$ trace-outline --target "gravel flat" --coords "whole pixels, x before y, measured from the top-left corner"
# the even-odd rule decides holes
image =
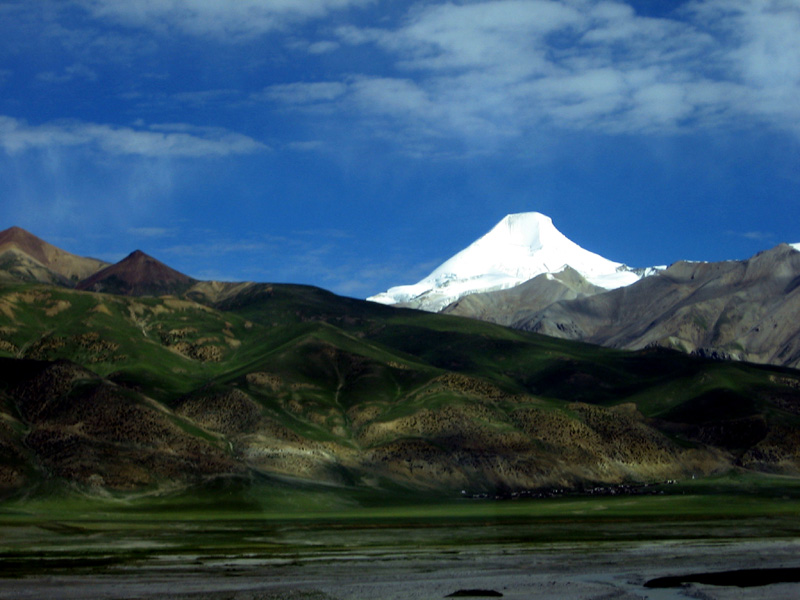
[[[0,598],[14,600],[39,598],[133,600],[159,599],[174,600],[414,600],[438,599],[456,593],[476,592],[475,597],[501,597],[511,600],[532,600],[548,598],[605,600],[643,598],[653,599],[694,598],[721,600],[794,599],[800,597],[800,583],[783,583],[754,587],[716,586],[692,583],[675,588],[653,589],[643,586],[648,580],[661,577],[738,569],[790,568],[800,566],[800,539],[773,541],[743,541],[547,544],[511,547],[487,545],[470,548],[464,551],[427,549],[394,551],[388,550],[332,554],[305,552],[289,560],[220,557],[200,560],[195,557],[175,557],[116,568],[92,575],[46,575],[0,580]]]

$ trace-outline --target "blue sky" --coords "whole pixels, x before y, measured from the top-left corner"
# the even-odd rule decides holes
[[[359,298],[417,280],[484,233],[509,212],[542,211],[573,241],[610,259],[637,266],[696,260],[742,259],[783,241],[800,243],[800,0],[617,1],[569,0],[423,1],[341,0],[0,0],[0,229],[17,224],[71,252],[115,261],[138,248],[197,278],[307,283]]]

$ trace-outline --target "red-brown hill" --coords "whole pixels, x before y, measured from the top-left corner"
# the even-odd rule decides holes
[[[155,296],[171,294],[182,294],[198,281],[170,267],[137,249],[121,261],[98,272],[78,284],[77,288],[81,290],[131,296]]]

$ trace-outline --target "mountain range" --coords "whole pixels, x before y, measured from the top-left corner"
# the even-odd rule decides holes
[[[185,294],[194,298],[209,302],[220,300],[231,290],[239,290],[251,284],[247,282],[240,283],[200,281],[190,277],[139,250],[134,251],[117,263],[111,264],[97,259],[77,256],[50,244],[19,227],[12,227],[0,232],[0,282],[12,282],[16,281],[48,284],[80,290],[131,296],[158,296],[168,294]]]
[[[658,346],[706,356],[788,366],[800,367],[800,252],[794,245],[782,244],[746,260],[710,263],[681,261],[667,267],[632,269],[583,250],[557,231],[549,218],[535,212],[507,216],[491,231],[415,285],[395,287],[369,300],[480,319],[519,329],[616,348],[635,349]],[[472,259],[477,254],[488,258],[483,261]]]
[[[737,471],[800,476],[800,372],[787,368],[716,360],[651,346],[635,352],[611,349],[469,319],[341,297],[312,286],[197,281],[138,251],[113,265],[68,254],[15,227],[0,235],[0,496],[50,493],[55,489],[96,495],[173,492],[226,482],[281,481],[296,485],[442,495],[519,493],[648,483]],[[537,281],[540,296],[562,295],[559,302],[596,299],[609,294],[575,269],[542,274],[503,293],[523,292]],[[729,270],[745,292],[786,259],[766,253],[759,262]],[[708,273],[677,265],[656,275],[615,290],[620,294],[649,282],[673,282],[678,288]],[[708,283],[694,293],[713,300]],[[670,302],[676,291],[660,290]],[[792,257],[793,247],[779,250]]]

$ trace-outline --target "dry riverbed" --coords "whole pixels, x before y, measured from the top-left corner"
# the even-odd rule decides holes
[[[793,568],[800,563],[800,540],[742,541],[738,540],[689,541],[537,544],[512,546],[479,545],[464,549],[408,548],[355,549],[351,552],[324,552],[298,550],[271,558],[239,556],[170,556],[106,569],[101,572],[78,574],[60,572],[0,580],[0,599],[58,599],[281,600],[423,600],[450,597],[500,597],[510,600],[556,598],[573,599],[684,598],[754,600],[759,599],[786,600],[800,598],[800,583],[782,583],[753,587],[715,586],[693,582],[676,588],[649,588],[644,585],[653,578],[740,569]]]
[[[800,590],[800,493],[795,485],[754,485],[735,495],[715,488],[703,495],[669,485],[672,495],[605,497],[571,497],[490,502],[464,499],[417,504],[342,497],[341,491],[310,493],[270,486],[242,498],[212,494],[205,502],[202,497],[111,501],[62,499],[10,503],[0,510],[0,600],[363,600],[429,600],[445,598],[564,599],[642,599],[797,600]],[[765,583],[751,588],[710,583]],[[705,574],[726,573],[728,581],[710,580]]]

